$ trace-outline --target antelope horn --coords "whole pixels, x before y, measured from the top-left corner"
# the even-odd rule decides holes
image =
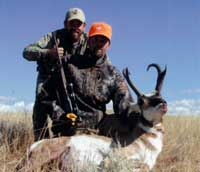
[[[155,89],[157,92],[159,96],[162,88],[163,82],[167,69],[166,65],[165,67],[166,68],[162,71],[160,66],[157,64],[153,64],[155,63],[148,65],[147,70],[148,71],[151,67],[155,67],[158,73],[158,75]]]
[[[130,71],[129,73],[128,68],[124,68],[126,69],[123,69],[122,74],[123,72],[123,75],[125,78],[127,82],[132,89],[136,94],[138,97],[141,97],[142,95],[132,82],[129,77]]]

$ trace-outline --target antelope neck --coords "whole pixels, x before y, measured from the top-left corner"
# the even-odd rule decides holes
[[[139,120],[140,122],[146,126],[153,127],[153,122],[151,122],[144,118],[143,111],[140,107],[141,111],[141,114]]]

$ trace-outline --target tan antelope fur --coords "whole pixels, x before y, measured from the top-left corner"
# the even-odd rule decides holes
[[[124,127],[127,129],[123,130],[119,130],[115,137],[108,137],[97,135],[79,135],[68,137],[62,137],[50,139],[46,139],[33,143],[28,151],[27,160],[27,164],[31,170],[32,169],[37,166],[41,166],[54,160],[58,160],[59,162],[60,171],[65,172],[67,171],[67,167],[72,159],[80,166],[86,162],[91,162],[97,165],[109,165],[109,160],[106,155],[113,151],[120,155],[125,157],[135,165],[131,171],[134,172],[148,172],[154,167],[157,158],[163,147],[163,142],[164,128],[162,122],[163,116],[167,110],[167,106],[166,101],[162,98],[160,93],[166,70],[166,69],[162,72],[158,64],[152,64],[147,67],[155,67],[158,72],[157,84],[154,93],[150,95],[145,95],[139,92],[130,80],[128,69],[124,70],[123,73],[129,85],[137,95],[138,100],[136,104],[132,104],[133,114],[129,116],[126,120],[122,122],[116,117],[112,115],[108,117],[104,120],[100,134],[106,134],[105,132],[117,130]],[[120,143],[120,148],[117,144]]]

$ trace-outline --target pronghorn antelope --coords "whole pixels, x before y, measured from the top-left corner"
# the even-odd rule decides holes
[[[62,172],[66,172],[71,159],[80,165],[87,161],[91,162],[97,165],[102,165],[105,161],[105,165],[110,163],[106,156],[112,151],[117,152],[117,154],[126,157],[131,162],[137,165],[130,171],[135,172],[149,172],[154,166],[157,158],[162,149],[163,141],[164,127],[163,129],[162,119],[167,110],[167,106],[166,101],[162,98],[160,93],[165,75],[166,69],[162,71],[158,64],[150,64],[147,69],[154,67],[157,69],[158,73],[157,83],[155,88],[155,92],[151,95],[145,95],[138,91],[138,90],[130,80],[128,69],[123,70],[124,76],[130,86],[136,94],[138,99],[137,103],[132,105],[132,110],[137,112],[129,116],[127,121],[121,123],[118,119],[113,117],[111,121],[113,123],[117,123],[117,127],[122,127],[127,125],[129,129],[125,132],[123,134],[119,133],[119,142],[121,147],[118,146],[118,142],[114,139],[107,137],[96,135],[80,135],[41,140],[32,144],[28,152],[28,157],[27,164],[32,169],[37,166],[41,166],[54,160],[58,160],[60,169]],[[137,123],[135,120],[135,116],[133,119],[132,115],[137,115]],[[132,127],[132,122],[135,126]],[[104,132],[103,130],[99,132]]]

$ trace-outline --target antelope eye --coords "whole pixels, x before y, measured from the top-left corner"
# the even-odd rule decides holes
[[[163,102],[161,99],[153,99],[149,102],[150,106],[153,106],[154,107]]]

